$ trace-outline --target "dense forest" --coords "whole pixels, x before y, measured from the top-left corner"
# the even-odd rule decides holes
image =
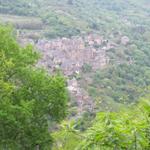
[[[150,49],[150,4],[149,0],[114,0],[112,1],[106,0],[14,0],[0,0],[0,100],[0,149],[5,150],[84,150],[150,150]],[[44,68],[38,65],[43,56],[39,52],[37,44],[44,40],[50,42],[56,40],[56,44],[66,40],[71,41],[84,41],[85,49],[93,49],[97,52],[100,48],[105,55],[103,57],[108,58],[104,67],[94,70],[91,62],[84,63],[81,70],[66,76],[60,68],[50,73],[48,68]],[[82,97],[89,97],[86,107],[80,108],[78,102],[82,103],[74,96],[69,92],[67,83],[72,80],[80,86],[81,92],[86,93],[86,96],[81,94]],[[101,44],[94,44],[90,41],[86,41],[86,37],[90,37],[92,35],[100,36],[103,40]],[[21,39],[28,41],[26,46],[22,46]],[[49,56],[45,63],[51,61]],[[49,47],[48,52],[53,52]],[[77,51],[76,46],[73,50]]]

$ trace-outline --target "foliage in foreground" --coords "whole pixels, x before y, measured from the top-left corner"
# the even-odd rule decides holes
[[[28,46],[24,48],[20,47],[15,40],[11,29],[7,27],[0,26],[0,149],[23,150],[27,149],[32,150],[36,148],[36,147],[42,150],[50,149],[50,146],[52,142],[52,139],[48,130],[48,121],[58,121],[58,122],[64,118],[66,114],[67,92],[66,92],[64,79],[59,75],[53,76],[49,76],[45,71],[35,68],[34,66],[39,57],[37,53],[35,53],[32,47]]]
[[[56,143],[54,146],[54,149],[61,150],[115,150],[149,150],[150,144],[150,99],[148,98],[143,98],[139,104],[128,109],[123,110],[119,112],[102,112],[98,113],[96,118],[92,126],[86,132],[82,133],[78,131],[74,130],[75,125],[67,125],[60,131],[54,134],[55,135]]]

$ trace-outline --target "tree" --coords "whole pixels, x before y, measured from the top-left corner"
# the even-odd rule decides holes
[[[50,76],[44,70],[35,68],[35,64],[38,60],[39,56],[30,45],[24,48],[23,48],[18,45],[13,34],[12,29],[8,27],[0,26],[0,149],[23,150],[31,150],[37,148],[41,150],[49,150],[52,143],[52,139],[48,130],[49,129],[48,122],[51,121],[55,121],[59,122],[66,116],[67,100],[67,92],[65,86],[65,82],[64,78],[60,75]]]
[[[143,149],[148,150],[150,145],[150,103],[149,98],[144,99],[142,99],[138,106],[131,107],[131,109],[126,109],[119,112],[112,112],[108,113],[104,112],[98,113],[96,120],[92,127],[88,129],[85,135],[84,134],[85,138],[79,147],[80,150],[88,150],[86,149],[93,150],[101,149],[104,150],[111,150],[115,149],[120,150],[127,150],[125,149],[134,150],[141,150]]]

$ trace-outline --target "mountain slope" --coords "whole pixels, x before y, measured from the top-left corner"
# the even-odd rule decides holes
[[[109,62],[106,67],[102,69],[83,71],[80,72],[79,76],[73,75],[78,80],[78,84],[87,91],[97,105],[97,109],[101,109],[105,106],[113,107],[115,109],[118,103],[132,103],[142,95],[147,94],[147,87],[150,86],[150,21],[150,2],[147,0],[135,1],[137,0],[89,0],[91,1],[83,0],[58,0],[60,1],[52,0],[39,0],[23,1],[17,0],[13,1],[7,0],[8,1],[0,0],[0,12],[6,14],[21,15],[22,19],[26,16],[38,17],[42,22],[42,29],[38,30],[21,29],[23,32],[23,36],[31,34],[28,38],[31,38],[35,32],[40,33],[36,40],[42,39],[46,37],[48,40],[65,37],[71,39],[73,35],[83,37],[91,34],[95,34],[105,38],[106,42],[100,47],[94,45],[96,49],[105,49],[107,57],[109,57]],[[110,43],[116,45],[110,48]],[[86,79],[90,79],[90,82],[87,82]],[[91,66],[91,64],[89,63],[85,65]],[[46,51],[51,51],[51,48]]]

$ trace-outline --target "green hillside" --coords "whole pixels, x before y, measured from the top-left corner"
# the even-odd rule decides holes
[[[50,0],[0,0],[0,31],[0,150],[100,150],[149,150],[150,146],[150,0]],[[101,49],[106,55],[108,62],[105,67],[96,70],[92,69],[92,63],[84,63],[81,72],[75,72],[74,74],[62,77],[62,73],[57,67],[53,70],[52,74],[48,74],[43,68],[37,68],[40,56],[31,45],[22,48],[17,42],[21,39],[34,42],[35,46],[44,41],[48,41],[52,46],[51,41],[62,42],[75,39],[79,42],[82,38],[85,43],[85,51],[89,48],[96,50]],[[78,100],[67,92],[68,80],[73,80],[82,89]],[[96,45],[92,46],[85,42],[88,35],[98,35],[104,39],[101,45]],[[88,99],[87,106],[85,110],[79,107],[78,102],[82,105],[81,96],[84,100]],[[49,56],[44,63],[49,65],[48,62],[55,59],[49,55],[45,56]],[[76,52],[76,45],[65,53],[71,54],[72,49]],[[49,49],[42,52],[46,53],[50,53]],[[79,90],[73,89],[76,94]],[[67,60],[71,60],[68,56]]]
[[[34,30],[34,32],[38,32],[41,34],[36,38],[43,37],[51,38],[64,37],[70,37],[74,35],[80,35],[92,32],[102,35],[107,39],[112,41],[117,44],[118,44],[117,48],[109,50],[107,54],[110,58],[110,64],[107,68],[102,71],[93,72],[89,75],[93,80],[93,84],[84,86],[86,89],[94,99],[101,99],[105,101],[105,99],[112,100],[123,103],[128,103],[132,102],[136,99],[141,95],[145,94],[146,90],[146,87],[150,85],[150,79],[149,75],[150,71],[150,50],[149,52],[150,44],[150,21],[149,16],[150,14],[149,9],[150,3],[146,0],[142,0],[139,2],[132,0],[125,1],[121,0],[115,0],[111,1],[105,0],[94,0],[90,1],[84,0],[58,0],[60,1],[52,0],[47,0],[43,1],[41,0],[21,1],[17,0],[13,2],[9,0],[5,1],[1,0],[0,4],[2,16],[6,22],[10,22],[16,25],[17,23],[19,29],[24,30],[27,32]],[[120,39],[122,36],[126,36],[130,39],[130,43],[128,45],[124,45],[120,44]],[[16,18],[12,19],[7,19],[11,16],[5,16],[6,14],[17,15],[21,16],[22,21],[18,21]],[[30,16],[27,21],[26,16]],[[132,61],[132,64],[129,64],[129,61]],[[31,17],[35,17],[35,19],[29,18]],[[101,89],[99,93],[99,89]]]

